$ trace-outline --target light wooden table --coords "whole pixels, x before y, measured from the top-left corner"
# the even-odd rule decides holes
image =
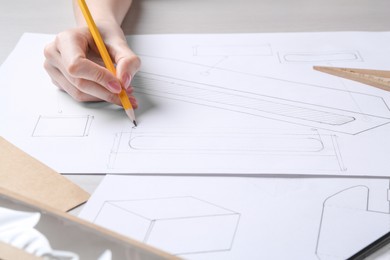
[[[132,7],[124,22],[123,27],[126,34],[194,33],[287,32],[334,31],[390,31],[390,0],[329,0],[325,1],[313,0],[176,0],[134,0]],[[10,1],[0,0],[0,29],[2,36],[0,43],[0,64],[4,61],[24,32],[30,32],[56,34],[61,31],[74,26],[71,0],[14,0]],[[88,192],[92,193],[104,176],[97,175],[65,175]],[[389,259],[390,255],[377,256],[377,259]],[[80,207],[70,213],[78,214]]]

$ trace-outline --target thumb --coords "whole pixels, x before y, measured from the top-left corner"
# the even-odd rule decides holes
[[[141,62],[138,56],[134,54],[126,44],[122,45],[118,45],[117,48],[112,50],[112,55],[114,58],[116,65],[117,78],[120,80],[122,85],[125,89],[129,88],[131,81],[140,68]]]

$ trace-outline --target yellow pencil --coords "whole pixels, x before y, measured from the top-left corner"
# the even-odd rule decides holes
[[[89,10],[85,0],[78,0],[78,4],[80,8],[87,23],[89,29],[92,35],[96,45],[107,69],[116,75],[116,70],[114,65],[109,54],[100,34],[94,21]],[[133,108],[126,93],[123,87],[119,95],[123,108],[128,116],[136,127],[137,125]]]

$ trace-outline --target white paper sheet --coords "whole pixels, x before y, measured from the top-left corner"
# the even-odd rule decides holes
[[[136,112],[139,127],[133,129],[125,114],[119,107],[103,103],[79,104],[53,86],[42,65],[44,58],[42,52],[45,45],[53,39],[53,35],[25,34],[0,69],[1,100],[0,105],[0,134],[61,173],[142,173],[205,174],[311,174],[388,176],[388,157],[390,153],[390,123],[390,93],[369,86],[314,71],[312,65],[324,65],[355,68],[390,69],[387,55],[390,51],[390,33],[340,32],[335,33],[244,34],[211,35],[155,35],[133,36],[128,38],[130,46],[142,58],[142,68],[133,81],[140,107]]]
[[[346,259],[390,230],[389,226],[390,216],[388,195],[390,179],[368,179],[282,178],[194,177],[177,177],[129,176],[107,175],[80,213],[81,217],[125,235],[188,259],[320,259],[327,260]]]

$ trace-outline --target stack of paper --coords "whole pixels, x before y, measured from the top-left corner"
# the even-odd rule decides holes
[[[44,45],[53,39],[52,35],[25,34],[0,70],[0,85],[2,90],[0,134],[21,148],[61,173],[149,174],[145,176],[108,176],[87,204],[81,216],[116,231],[188,259],[343,259],[351,255],[388,231],[390,219],[388,157],[390,153],[390,93],[312,70],[313,65],[378,69],[390,69],[386,55],[389,51],[390,33],[343,32],[338,33],[250,34],[213,35],[149,35],[128,37],[129,45],[142,59],[142,68],[132,82],[140,107],[136,112],[139,126],[134,129],[121,108],[103,103],[79,104],[52,85],[42,66]],[[29,75],[21,79],[20,70]]]

